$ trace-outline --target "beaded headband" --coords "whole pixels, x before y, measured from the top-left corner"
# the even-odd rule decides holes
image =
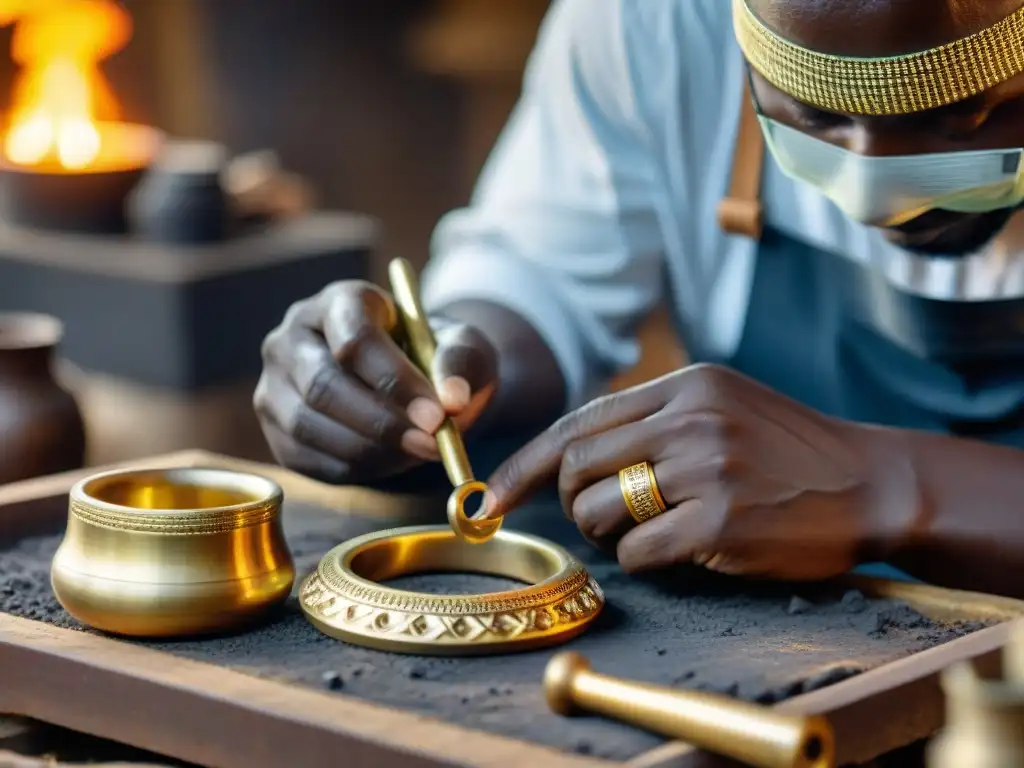
[[[746,0],[733,0],[734,27],[741,49],[752,67],[774,86],[806,104],[835,112],[864,115],[899,115],[941,107],[968,98],[1024,72],[1024,7],[990,27],[972,35],[923,52],[880,58],[858,58],[825,54],[801,47],[780,37],[763,24],[750,9]]]

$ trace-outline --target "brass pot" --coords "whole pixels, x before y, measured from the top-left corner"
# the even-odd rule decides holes
[[[108,472],[83,480],[71,489],[67,530],[52,563],[51,582],[58,601],[74,618],[91,627],[119,635],[161,637],[203,634],[231,629],[255,620],[288,598],[295,578],[294,563],[283,535],[280,516],[283,493],[277,484],[263,477],[220,469],[184,468],[176,469]]]

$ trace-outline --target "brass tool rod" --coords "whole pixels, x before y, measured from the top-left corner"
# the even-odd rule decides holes
[[[420,300],[418,282],[412,265],[406,259],[396,258],[389,263],[389,279],[396,304],[408,342],[410,357],[436,388],[439,382],[433,381],[433,362],[437,347],[435,338]],[[474,475],[460,431],[450,416],[443,423],[435,435],[442,462],[452,486],[458,487],[474,480]]]
[[[549,703],[555,711],[567,714],[575,709],[611,717],[758,768],[834,768],[834,741],[831,727],[824,718],[793,716],[775,712],[767,707],[740,701],[718,694],[679,690],[621,680],[591,671],[585,659],[572,652],[560,654],[552,659],[545,674],[545,689]]]

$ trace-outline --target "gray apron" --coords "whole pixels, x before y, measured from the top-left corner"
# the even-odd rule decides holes
[[[908,293],[886,281],[869,267],[808,245],[767,227],[760,236],[750,303],[741,342],[733,355],[723,360],[705,352],[680,329],[693,360],[725,364],[821,412],[845,419],[903,428],[920,429],[1024,447],[1024,357],[1021,352],[1024,299],[972,302],[928,299]],[[987,336],[975,342],[970,331],[983,327]],[[892,317],[899,319],[899,327],[890,327]]]
[[[871,267],[796,240],[761,223],[760,162],[774,162],[763,150],[763,139],[746,92],[730,193],[719,209],[719,221],[727,231],[759,240],[751,300],[738,350],[724,360],[706,352],[677,319],[677,327],[692,360],[725,364],[823,413],[847,420],[944,433],[1024,448],[1024,298],[983,302],[927,299],[893,285]],[[869,572],[891,576],[904,575],[874,566]],[[750,161],[758,160],[757,172],[751,172]]]

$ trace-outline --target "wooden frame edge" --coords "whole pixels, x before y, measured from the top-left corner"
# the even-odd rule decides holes
[[[786,713],[824,715],[836,730],[838,764],[859,764],[875,758],[892,747],[881,749],[870,740],[844,738],[856,723],[858,735],[866,732],[891,734],[894,728],[901,728],[908,744],[932,735],[943,722],[944,708],[939,679],[942,670],[957,661],[970,658],[985,672],[998,668],[1001,651],[1014,630],[1014,622],[1005,622],[864,672],[857,676],[816,691],[798,696],[777,704],[774,709]],[[690,768],[699,764],[700,751],[683,742],[671,742],[655,748],[627,762],[628,768]],[[918,700],[922,689],[930,689],[932,705],[925,711],[908,709],[909,703]],[[902,712],[907,720],[902,725],[893,721],[892,712]],[[886,700],[879,706],[878,697],[883,695]]]
[[[346,740],[347,758],[360,765],[391,765],[380,760],[401,758],[403,767],[472,766],[482,768],[514,768],[525,763],[538,768],[600,768],[621,764],[572,754],[373,703],[355,697],[284,684],[140,646],[0,614],[0,643],[10,664],[0,691],[0,709],[199,764],[277,768],[264,747],[284,725],[308,729],[307,740],[294,746],[293,760],[309,768],[337,765],[338,751],[317,752],[329,743],[336,747],[338,738]],[[151,695],[157,688],[192,704],[175,711],[174,726],[167,727],[168,695]],[[225,740],[208,738],[234,729],[241,735]],[[97,700],[94,689],[100,685],[109,695]],[[91,696],[88,709],[75,703]],[[49,659],[46,665],[36,663],[43,654]],[[59,685],[61,696],[48,695]]]
[[[1024,601],[1013,598],[977,592],[947,588],[923,583],[856,575],[850,575],[843,580],[874,597],[886,597],[904,601],[916,609],[935,618],[947,620],[963,619],[966,605],[974,619],[1004,622],[1024,618]]]

